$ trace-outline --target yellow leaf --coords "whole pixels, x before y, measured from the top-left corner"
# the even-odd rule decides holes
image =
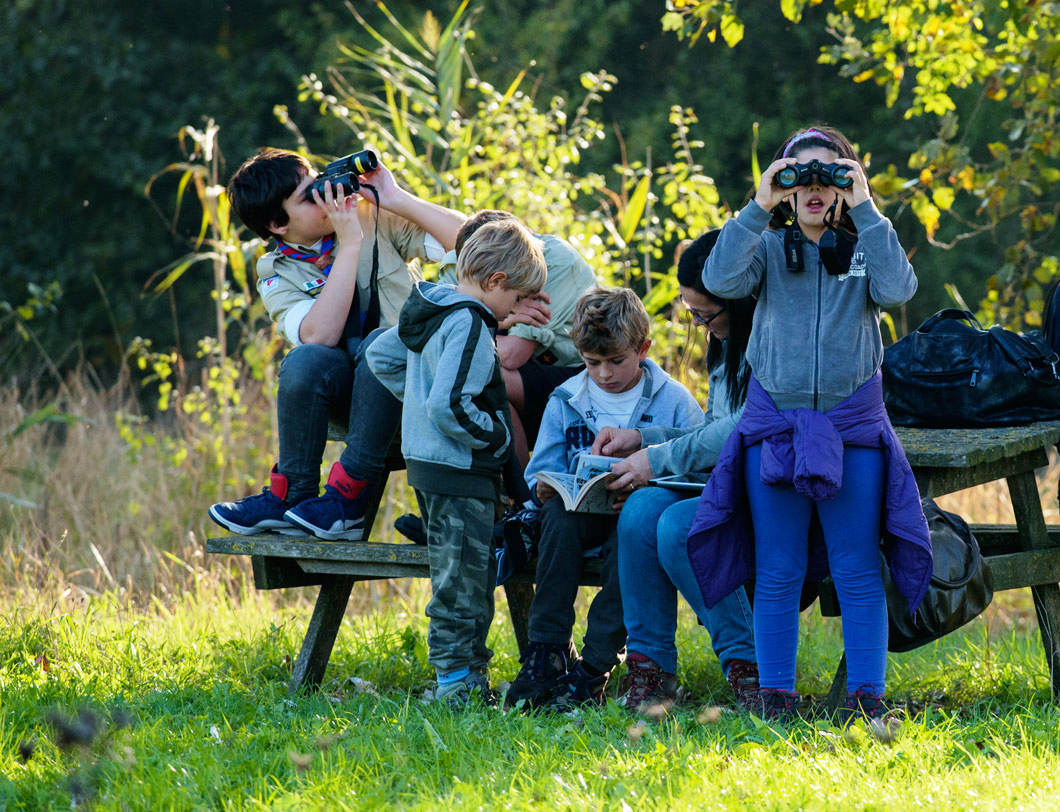
[[[958,172],[956,177],[959,183],[960,188],[966,191],[970,191],[973,187],[974,175],[974,168],[971,166],[967,166]]]
[[[955,197],[955,193],[953,189],[948,187],[942,187],[933,191],[932,196],[933,203],[941,210],[946,211],[952,207]]]
[[[915,215],[924,227],[929,237],[933,237],[938,228],[940,213],[938,208],[924,195],[919,194],[911,201],[911,206]]]
[[[930,184],[933,178],[933,175],[928,167],[921,170],[919,177],[919,182],[925,185]]]
[[[874,69],[870,68],[858,74],[853,77],[853,81],[856,83],[860,83],[872,79],[874,75]]]
[[[722,35],[726,43],[730,48],[735,46],[743,39],[744,33],[744,25],[742,21],[734,15],[724,15],[722,18],[720,28]]]
[[[646,175],[642,177],[629,201],[628,205],[622,217],[619,229],[622,239],[626,244],[630,243],[645,211],[651,183],[651,175]]]

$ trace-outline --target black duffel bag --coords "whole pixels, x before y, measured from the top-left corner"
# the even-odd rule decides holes
[[[928,427],[976,427],[1016,425],[1060,418],[1060,359],[1037,331],[1020,335],[996,325],[985,331],[971,312],[947,308],[926,319],[916,330],[885,349],[882,368],[885,405],[893,425]]]
[[[989,567],[983,559],[977,542],[963,518],[938,507],[931,498],[923,498],[922,505],[931,535],[933,570],[928,589],[914,616],[909,613],[908,602],[891,580],[888,566],[881,553],[882,571],[887,602],[889,628],[888,649],[893,652],[909,651],[937,639],[967,623],[982,613],[992,600],[993,582]]]

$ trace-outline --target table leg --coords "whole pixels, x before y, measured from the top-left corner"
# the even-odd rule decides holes
[[[1049,540],[1034,472],[1025,472],[1007,478],[1021,545],[1024,550],[1044,549],[1052,546]],[[1057,636],[1060,631],[1060,585],[1052,583],[1031,587],[1036,612],[1050,676],[1053,700],[1060,700],[1060,649]]]
[[[506,597],[513,626],[513,630],[521,657],[529,644],[528,631],[530,605],[534,596],[534,585],[528,582],[510,581],[504,585]]]
[[[847,664],[846,657],[844,652],[837,667],[830,690],[826,699],[825,706],[829,715],[833,715],[844,705],[847,695]]]
[[[289,690],[292,695],[299,692],[303,687],[318,688],[322,681],[355,579],[351,576],[327,576],[321,586],[303,644],[294,668]]]

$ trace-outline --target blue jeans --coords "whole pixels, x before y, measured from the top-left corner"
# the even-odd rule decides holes
[[[795,687],[800,595],[808,564],[808,531],[815,506],[824,532],[830,570],[839,598],[848,670],[848,691],[855,691],[869,684],[875,693],[884,692],[888,631],[886,605],[879,562],[880,527],[883,498],[884,457],[881,449],[846,447],[843,453],[843,485],[832,500],[815,502],[798,494],[791,485],[765,485],[759,476],[762,443],[747,448],[745,478],[755,530],[756,573],[754,623],[761,686],[791,690]]]
[[[756,661],[756,654],[752,626],[752,615],[745,590],[741,587],[708,611],[688,559],[687,541],[698,501],[680,492],[660,487],[646,487],[632,493],[620,513],[618,528],[618,563],[628,650],[644,654],[669,673],[676,673],[677,651],[675,639],[677,624],[677,595],[679,591],[710,634],[712,646],[726,675],[733,660]]]
[[[330,420],[347,425],[346,445],[340,459],[346,472],[354,479],[375,482],[383,475],[387,453],[401,422],[401,402],[382,385],[370,370],[365,359],[365,349],[381,331],[375,331],[363,340],[352,357],[345,349],[312,344],[299,345],[288,352],[281,363],[277,401],[279,440],[279,472],[288,478],[288,502],[296,502],[319,494],[320,471]]]

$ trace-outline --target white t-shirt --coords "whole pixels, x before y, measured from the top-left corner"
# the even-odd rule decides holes
[[[618,393],[607,392],[599,387],[590,377],[587,386],[590,408],[587,415],[595,422],[598,428],[608,426],[618,428],[626,428],[630,426],[635,408],[642,395],[642,378],[638,377],[637,383],[628,390]]]

